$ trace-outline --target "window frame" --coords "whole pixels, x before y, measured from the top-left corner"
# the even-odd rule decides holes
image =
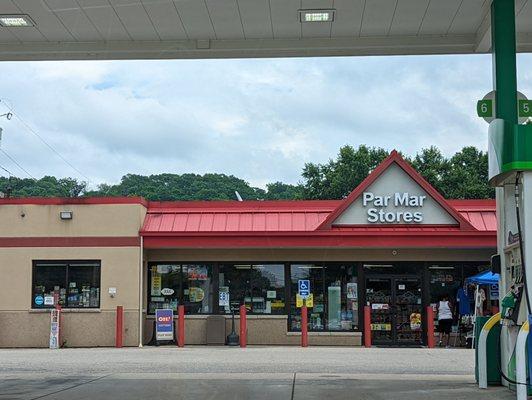
[[[353,275],[357,280],[358,315],[358,321],[357,328],[352,330],[332,330],[328,328],[326,329],[308,332],[337,333],[343,333],[360,332],[364,329],[361,324],[363,312],[361,276],[361,272],[360,270],[362,263],[359,261],[291,261],[286,263],[288,275],[285,272],[285,284],[290,287],[288,294],[295,296],[297,292],[292,293],[292,275],[291,277],[292,266],[297,265],[310,265],[321,266],[322,272],[321,276],[322,282],[322,290],[324,294],[324,310],[323,315],[328,325],[328,301],[329,303],[328,293],[326,294],[327,287],[326,282],[326,272],[327,268],[333,267],[350,266]],[[291,312],[292,299],[291,296],[287,302],[287,308],[286,312],[287,318],[287,332],[301,332],[300,330],[292,329],[292,318],[293,316]]]
[[[148,261],[146,264],[146,274],[147,272],[146,281],[146,316],[154,316],[156,313],[150,313],[151,293],[150,289],[152,280],[151,267],[155,265],[174,265],[179,266],[179,283],[177,291],[178,293],[178,304],[182,306],[184,297],[183,282],[183,265],[189,265],[204,266],[211,267],[212,281],[212,310],[207,313],[184,313],[187,315],[216,315],[218,312],[218,292],[219,288],[218,275],[218,263],[210,261],[175,261],[172,260],[168,261]]]
[[[34,298],[35,300],[36,271],[39,267],[39,264],[45,264],[43,266],[47,266],[46,264],[62,264],[65,269],[65,276],[64,278],[65,288],[68,289],[70,283],[69,278],[69,269],[71,266],[78,267],[82,264],[90,264],[88,263],[99,264],[90,266],[92,268],[98,268],[98,284],[97,288],[99,289],[97,300],[98,300],[98,306],[78,307],[71,307],[67,305],[61,305],[61,309],[76,310],[87,310],[85,309],[97,310],[101,308],[102,289],[101,291],[102,283],[101,277],[102,267],[102,263],[101,259],[55,259],[51,260],[47,259],[32,259],[32,273],[30,293],[30,302],[32,310],[49,310],[54,308],[54,306],[49,306],[35,307]]]
[[[253,270],[253,267],[268,266],[277,266],[283,270],[283,274],[284,276],[282,292],[284,297],[284,304],[283,312],[267,314],[258,312],[253,312],[253,307],[247,311],[247,315],[266,316],[289,316],[289,306],[290,308],[289,297],[290,289],[288,284],[291,278],[287,277],[287,266],[289,271],[290,262],[278,261],[280,262],[272,261],[268,261],[264,262],[258,261],[227,261],[222,262],[218,262],[216,266],[217,267],[216,274],[217,278],[215,292],[219,295],[219,275],[222,267],[235,267],[235,265],[249,264],[251,266],[250,270]],[[229,313],[222,313],[217,300],[216,299],[217,315],[232,315]],[[253,297],[255,287],[250,283],[251,297]],[[240,305],[242,305],[243,301],[240,301]]]

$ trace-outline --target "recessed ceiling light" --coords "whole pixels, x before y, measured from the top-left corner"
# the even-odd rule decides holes
[[[335,10],[331,9],[316,9],[314,10],[300,10],[300,22],[332,22],[334,19]]]
[[[4,27],[27,27],[34,26],[34,23],[28,15],[0,15],[0,25]]]

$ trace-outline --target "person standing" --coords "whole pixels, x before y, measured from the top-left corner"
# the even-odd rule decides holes
[[[450,336],[452,325],[453,319],[452,308],[449,299],[449,295],[443,295],[437,306],[438,323],[439,339],[439,346],[441,347],[443,344],[442,339],[445,339],[445,347],[448,348],[450,341]]]

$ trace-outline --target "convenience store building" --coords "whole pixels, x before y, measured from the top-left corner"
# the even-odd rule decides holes
[[[125,346],[136,346],[152,339],[154,309],[186,306],[186,344],[207,344],[207,327],[209,315],[226,315],[226,335],[230,329],[230,311],[241,303],[248,307],[248,344],[298,345],[301,326],[296,300],[298,279],[310,279],[313,303],[309,311],[309,345],[362,345],[363,305],[372,305],[372,342],[391,345],[422,344],[426,341],[425,308],[444,293],[454,296],[466,277],[488,268],[491,255],[496,253],[496,213],[494,200],[449,200],[444,198],[394,151],[346,199],[321,201],[238,201],[148,202],[141,198],[50,198],[0,199],[0,266],[3,278],[0,282],[0,347],[48,347],[51,299],[57,297],[64,310],[63,338],[67,346],[114,346],[115,310],[119,304],[125,308]],[[412,323],[412,314],[421,314],[421,325]]]

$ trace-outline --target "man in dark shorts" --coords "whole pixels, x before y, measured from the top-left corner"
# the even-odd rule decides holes
[[[439,344],[440,348],[443,344],[442,339],[445,339],[445,347],[449,348],[450,339],[450,335],[452,327],[453,320],[452,309],[448,295],[443,295],[437,306],[438,318]]]

